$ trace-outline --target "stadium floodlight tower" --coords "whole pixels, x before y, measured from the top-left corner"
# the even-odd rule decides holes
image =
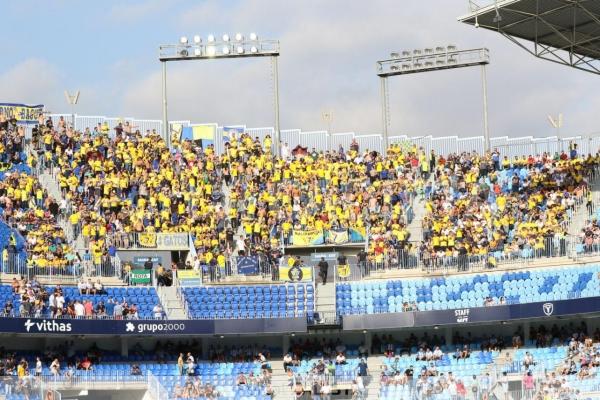
[[[279,40],[261,40],[256,33],[252,33],[247,37],[238,32],[234,37],[224,34],[220,39],[208,34],[205,43],[199,35],[195,35],[190,42],[187,37],[182,36],[177,44],[159,45],[159,59],[162,64],[162,104],[164,133],[167,146],[171,146],[170,133],[167,116],[167,80],[166,63],[172,61],[190,61],[258,57],[270,57],[272,66],[271,73],[273,81],[274,97],[274,123],[275,127],[274,140],[276,156],[280,154],[281,148],[280,143],[278,70]]]
[[[490,151],[490,140],[488,124],[486,65],[490,63],[489,50],[485,48],[466,50],[458,50],[453,44],[445,47],[418,49],[410,51],[392,52],[389,59],[376,62],[377,74],[380,78],[381,84],[383,136],[383,145],[386,152],[389,145],[389,101],[387,83],[387,78],[392,76],[413,74],[468,67],[481,66],[481,75],[483,94],[483,107],[485,150]]]

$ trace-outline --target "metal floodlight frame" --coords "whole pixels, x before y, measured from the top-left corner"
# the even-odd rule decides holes
[[[159,45],[159,61],[163,62],[174,61],[181,61],[232,58],[265,57],[276,57],[280,55],[280,48],[279,41],[275,40],[260,40],[254,41],[250,40],[234,41],[221,41],[180,44]],[[230,48],[230,52],[227,54],[222,53],[223,46]],[[212,48],[216,51],[214,55],[209,55],[208,48]],[[237,53],[238,46],[244,49],[243,53]],[[195,50],[200,50],[200,55],[195,55]],[[250,51],[254,46],[257,51],[255,52]],[[187,55],[182,55],[182,51],[187,51]]]
[[[446,47],[439,46],[422,49],[416,49],[412,51],[392,52],[393,56],[402,55],[398,57],[394,57],[376,62],[376,70],[381,82],[383,137],[385,151],[389,147],[389,95],[387,85],[387,78],[394,76],[470,67],[481,66],[482,76],[485,150],[490,151],[490,139],[488,123],[486,66],[490,63],[489,49],[483,48],[464,50],[458,50],[453,44]]]
[[[188,40],[174,44],[159,45],[159,60],[162,65],[162,99],[163,123],[165,138],[168,147],[171,148],[171,134],[167,116],[167,75],[166,66],[168,62],[208,60],[260,57],[270,57],[271,61],[273,82],[275,126],[274,137],[275,151],[276,155],[280,155],[281,148],[280,143],[279,91],[278,60],[280,53],[280,45],[278,40],[263,40],[252,34],[248,40],[242,36],[242,40],[215,40],[203,42],[202,40],[190,42]],[[225,46],[230,50],[226,54],[222,51]],[[239,53],[238,48],[244,49]],[[217,38],[211,35],[213,39]]]

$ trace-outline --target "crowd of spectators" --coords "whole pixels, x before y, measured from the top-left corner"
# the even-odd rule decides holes
[[[24,277],[14,278],[11,284],[13,293],[17,297],[17,301],[7,300],[2,308],[2,316],[9,317],[31,317],[40,318],[45,317],[90,319],[95,318],[118,319],[139,319],[137,303],[129,303],[124,299],[115,298],[108,296],[106,301],[96,299],[94,302],[91,296],[104,294],[103,286],[99,281],[92,283],[90,279],[86,282],[80,282],[78,286],[81,295],[89,295],[89,298],[77,299],[66,298],[60,285],[56,286],[49,290],[37,280],[35,276],[30,280]],[[152,311],[154,318],[159,319],[164,318],[164,311],[160,304],[156,304]]]
[[[199,257],[209,262],[222,262],[224,254],[231,250],[226,236],[227,218],[222,202],[221,185],[223,175],[226,171],[224,156],[215,155],[212,147],[203,149],[185,141],[176,152],[171,152],[156,132],[141,133],[127,123],[121,124],[114,128],[114,137],[102,126],[80,132],[62,123],[55,127],[50,121],[40,128],[38,135],[34,137],[38,158],[44,160],[44,166],[59,167],[57,177],[59,185],[72,210],[68,218],[76,236],[82,235],[94,263],[100,263],[112,245],[125,248],[137,242],[134,233],[169,233],[184,232],[193,234]]]
[[[137,240],[135,233],[192,233],[197,255],[192,267],[211,271],[217,277],[223,274],[230,256],[235,254],[264,256],[266,265],[277,265],[280,244],[291,244],[294,230],[351,230],[361,236],[371,235],[366,260],[376,264],[399,265],[410,255],[434,266],[448,258],[500,256],[515,257],[525,250],[541,254],[549,251],[548,241],[564,238],[568,221],[576,206],[583,203],[588,189],[588,179],[597,172],[600,156],[580,156],[575,145],[571,145],[569,153],[531,155],[509,159],[497,150],[484,154],[469,152],[440,155],[415,146],[391,145],[386,155],[360,148],[357,142],[336,151],[293,151],[283,145],[281,158],[272,154],[273,141],[268,135],[261,141],[246,134],[230,135],[222,155],[216,154],[212,145],[204,148],[191,141],[176,142],[171,152],[156,132],[140,132],[126,122],[114,126],[114,133],[104,125],[78,132],[59,119],[57,126],[49,119],[39,129],[34,141],[37,147],[37,158],[45,164],[59,167],[58,182],[72,209],[69,219],[75,233],[83,235],[93,261],[100,262],[111,246],[128,247]],[[417,196],[424,199],[427,213],[423,220],[424,238],[412,238],[408,228],[412,202]]]
[[[6,247],[2,249],[2,259],[6,272],[17,272],[19,267],[18,263],[17,239],[16,235],[21,235],[25,240],[25,247],[28,257],[27,261],[28,266],[64,268],[76,262],[77,256],[70,246],[66,236],[58,221],[63,214],[65,206],[48,194],[36,177],[32,175],[29,166],[36,161],[28,159],[24,144],[25,133],[23,127],[18,127],[3,117],[0,123],[0,171],[2,175],[0,182],[0,213],[1,217],[7,225],[15,230],[12,234]]]
[[[465,153],[434,157],[434,178],[425,187],[427,214],[424,219],[424,241],[420,250],[426,260],[432,263],[451,257],[485,256],[492,254],[503,257],[521,256],[523,250],[529,250],[536,254],[545,254],[549,252],[548,243],[565,237],[568,223],[577,205],[582,205],[589,189],[589,179],[597,170],[600,160],[599,156],[580,156],[573,145],[570,154],[562,153],[517,157],[510,161],[506,156],[503,160],[496,149],[490,154]]]

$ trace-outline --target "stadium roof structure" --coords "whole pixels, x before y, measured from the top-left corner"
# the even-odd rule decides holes
[[[470,14],[457,18],[461,22],[498,32],[536,57],[600,75],[600,1],[596,0],[497,0],[489,5],[480,7],[470,0],[471,10]]]

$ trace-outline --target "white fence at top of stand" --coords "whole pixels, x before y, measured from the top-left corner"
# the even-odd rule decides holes
[[[568,151],[570,142],[577,143],[579,154],[596,153],[600,147],[600,133],[586,135],[561,138],[555,136],[549,137],[510,137],[506,136],[492,137],[490,141],[492,148],[498,148],[502,156],[509,157],[540,154],[545,152],[553,154],[562,151]],[[328,137],[327,130],[317,131],[303,131],[299,129],[288,129],[280,131],[281,143],[287,143],[291,149],[298,145],[319,151],[337,150],[341,145],[346,151],[354,139],[359,145],[361,150],[383,151],[383,143],[382,136],[378,134],[359,134],[352,132],[333,133]],[[438,154],[447,154],[465,151],[475,151],[479,153],[484,151],[484,136],[465,137],[457,135],[444,137],[422,136],[418,137],[400,136],[389,136],[390,143],[401,143],[405,145],[416,145],[423,148],[427,153],[433,150]],[[87,128],[91,130],[99,124],[107,123],[110,128],[110,134],[114,135],[114,127],[120,122],[129,122],[133,129],[142,132],[154,130],[164,136],[161,120],[145,120],[128,117],[122,118],[112,118],[101,116],[86,116],[66,114],[49,114],[55,120],[62,116],[69,123],[74,123],[76,129],[81,130]],[[268,135],[274,137],[274,128],[270,127],[244,128],[247,134],[262,141]],[[219,126],[216,132],[214,143],[216,153],[224,152],[223,127]],[[170,121],[170,124],[178,123],[185,127],[196,125],[190,121]],[[27,134],[31,135],[31,129],[27,129]]]

